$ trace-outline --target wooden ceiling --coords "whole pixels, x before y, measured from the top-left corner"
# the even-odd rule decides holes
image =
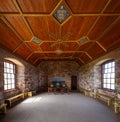
[[[13,54],[18,56],[30,63],[36,66],[42,61],[51,60],[58,60],[62,61],[66,60],[75,61],[81,65],[83,65],[116,48],[120,45],[120,0],[0,0],[0,46],[8,50]],[[69,14],[67,19],[61,23],[54,17],[54,14],[60,5],[64,5],[67,10]],[[41,42],[37,44],[32,41],[34,37],[40,38]],[[59,49],[63,51],[61,54],[57,54],[55,50]],[[88,40],[82,43],[80,40],[85,38]]]

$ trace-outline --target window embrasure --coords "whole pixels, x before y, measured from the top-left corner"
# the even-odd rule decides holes
[[[108,61],[102,64],[102,88],[110,90],[115,90],[115,61],[113,60],[109,60],[111,61]]]

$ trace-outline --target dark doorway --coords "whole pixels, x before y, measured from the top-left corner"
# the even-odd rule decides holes
[[[71,76],[71,90],[77,90],[77,76]]]

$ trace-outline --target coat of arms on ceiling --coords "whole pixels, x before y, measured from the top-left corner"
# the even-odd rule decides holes
[[[55,11],[53,16],[61,23],[63,23],[69,16],[70,15],[68,11],[64,5],[62,3]]]

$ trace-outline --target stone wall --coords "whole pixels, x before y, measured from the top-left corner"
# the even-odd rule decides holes
[[[41,62],[38,69],[39,71],[39,80],[41,85],[42,83],[42,78],[41,78],[42,76],[45,77],[43,76],[47,77],[46,80],[46,85],[50,80],[51,82],[51,78],[60,77],[65,78],[66,80],[66,82],[69,88],[71,88],[71,76],[73,75],[77,76],[78,74],[79,65],[75,62],[71,61],[44,61],[46,62]]]
[[[80,67],[79,71],[78,80],[79,84],[79,88],[81,88],[81,87],[89,90],[93,90],[93,91],[97,89],[95,88],[101,88],[101,64],[106,61],[112,59],[116,60],[115,61],[116,67],[115,66],[116,76],[116,85],[117,89],[120,89],[120,48],[119,48],[115,50],[111,52],[110,52],[103,56],[81,67]]]
[[[5,98],[12,96],[19,93],[20,92],[28,91],[33,89],[37,89],[38,87],[38,73],[37,68],[30,64],[29,64],[25,61],[20,58],[17,57],[6,51],[2,49],[0,49],[0,101],[4,102],[2,100]],[[10,60],[11,61],[15,63],[16,65],[16,89],[11,91],[5,92],[4,89],[4,59]]]

